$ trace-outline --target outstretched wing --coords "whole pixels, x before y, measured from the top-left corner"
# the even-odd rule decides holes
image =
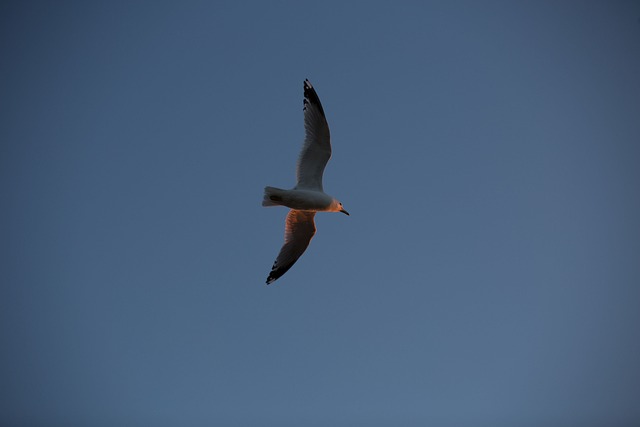
[[[322,178],[325,167],[331,156],[330,134],[328,124],[319,98],[315,90],[309,81],[305,79],[304,84],[304,98],[303,103],[305,134],[305,139],[303,147],[298,159],[297,168],[297,183],[296,188],[301,189],[309,189],[323,191],[322,182]]]
[[[270,284],[287,272],[305,251],[316,231],[314,220],[315,212],[294,210],[290,210],[286,218],[285,231],[285,241],[274,263],[271,271],[265,283]]]

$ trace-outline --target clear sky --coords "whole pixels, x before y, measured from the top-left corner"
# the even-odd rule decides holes
[[[8,426],[443,426],[640,426],[640,2],[239,2],[67,2],[5,1],[0,6],[0,345],[0,424]],[[295,162],[303,139],[302,82],[309,77],[322,100],[332,133],[333,156],[325,173],[324,189],[341,200],[351,215],[317,214],[318,232],[306,253],[286,275],[269,287],[264,282],[282,242],[286,208],[261,208],[263,186],[292,187],[295,180]]]

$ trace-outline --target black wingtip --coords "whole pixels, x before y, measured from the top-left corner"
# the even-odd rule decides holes
[[[319,98],[314,88],[309,80],[305,79],[303,86],[304,90],[304,97],[303,104],[309,103],[317,106],[323,117],[326,117],[321,103]]]
[[[266,281],[267,285],[269,285],[284,275],[288,271],[289,271],[299,258],[299,256],[291,262],[282,266],[278,265],[276,260],[268,277]]]
[[[274,261],[274,264],[271,271],[268,276],[266,280],[266,284],[269,285],[277,279],[277,277],[274,277],[273,273],[275,270],[276,263]]]

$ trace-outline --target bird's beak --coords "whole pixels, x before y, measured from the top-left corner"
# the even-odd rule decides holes
[[[346,210],[342,209],[339,211],[347,215],[348,216],[350,215]]]

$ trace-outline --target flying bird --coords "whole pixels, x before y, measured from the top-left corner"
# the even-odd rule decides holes
[[[289,190],[266,186],[264,190],[264,197],[261,206],[284,206],[290,208],[285,221],[285,230],[284,243],[277,257],[267,278],[266,283],[270,284],[286,273],[300,257],[304,253],[316,231],[314,219],[316,212],[341,212],[348,215],[341,202],[323,191],[322,178],[325,167],[331,156],[330,132],[324,111],[319,98],[311,83],[306,79],[303,85],[304,91],[303,108],[304,116],[305,138],[297,163],[297,183],[293,189]]]

